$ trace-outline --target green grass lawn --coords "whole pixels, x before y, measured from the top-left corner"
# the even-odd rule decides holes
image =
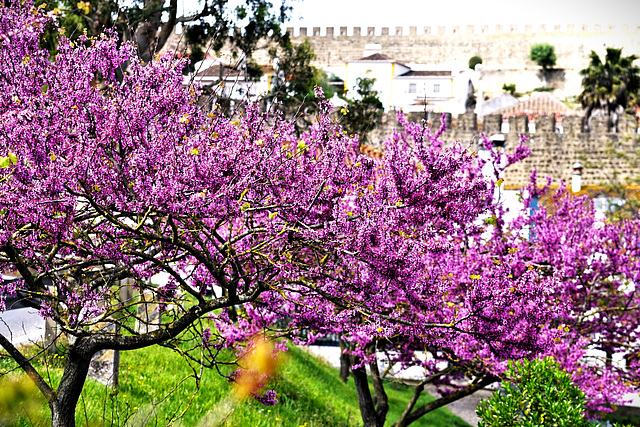
[[[77,424],[95,426],[152,425],[208,426],[221,419],[223,426],[356,426],[362,425],[352,382],[344,384],[339,380],[337,371],[300,349],[293,347],[286,354],[286,361],[277,378],[269,386],[278,393],[278,403],[273,407],[267,407],[255,401],[237,403],[230,397],[232,386],[215,372],[203,370],[200,389],[197,393],[193,372],[179,354],[160,346],[121,353],[120,388],[117,392],[91,380],[87,381],[76,414]],[[415,426],[469,426],[444,407],[415,422]],[[390,408],[388,425],[398,417],[412,391],[399,385],[389,384],[388,389]],[[20,411],[29,413],[12,425],[47,425],[48,409],[42,401],[34,408],[28,409],[28,405],[20,405]],[[49,375],[54,381],[60,376],[62,361],[57,359],[49,363],[49,369],[40,368],[41,373]],[[0,371],[6,370],[12,363],[3,358],[0,362]],[[418,404],[432,400],[427,394]]]

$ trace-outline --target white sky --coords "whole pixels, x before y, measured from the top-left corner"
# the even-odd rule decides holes
[[[376,34],[380,34],[380,27],[416,26],[420,35],[424,26],[431,26],[472,25],[488,25],[501,24],[507,27],[512,24],[518,25],[521,32],[525,24],[565,25],[570,24],[614,24],[621,25],[626,23],[633,32],[640,23],[640,0],[462,0],[285,0],[287,4],[293,7],[290,18],[282,27],[350,27],[376,27]],[[199,9],[204,0],[182,0],[182,8],[179,13],[191,14]],[[230,9],[239,4],[244,4],[244,0],[229,0]],[[274,6],[279,7],[282,0],[270,0]]]
[[[411,26],[465,24],[565,24],[569,23],[580,24],[604,23],[609,24],[640,24],[640,0],[493,0],[313,0],[288,0],[294,8],[291,21],[284,26],[364,26]],[[279,0],[271,0],[275,4],[279,4]]]
[[[291,19],[285,26],[297,27],[356,26],[366,27],[399,26],[425,26],[478,24],[568,24],[640,24],[640,0],[444,0],[286,0],[293,8]],[[187,12],[197,7],[198,0],[181,0]],[[282,0],[270,0],[275,6],[279,6]],[[242,0],[230,0],[231,4],[242,3]]]

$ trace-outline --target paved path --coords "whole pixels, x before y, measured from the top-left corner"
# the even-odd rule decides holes
[[[447,405],[447,407],[451,412],[459,417],[472,426],[476,427],[479,421],[475,411],[477,406],[480,402],[482,400],[489,398],[493,393],[493,391],[487,390],[480,390],[471,395]],[[435,397],[440,396],[432,385],[426,388],[428,393]]]
[[[37,310],[30,308],[20,308],[1,312],[0,313],[0,333],[11,341],[15,345],[19,345],[42,340],[45,329],[45,320],[38,314]]]

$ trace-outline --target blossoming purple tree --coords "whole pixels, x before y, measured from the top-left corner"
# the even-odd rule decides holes
[[[607,406],[620,401],[624,393],[635,392],[640,385],[638,365],[640,352],[638,313],[640,306],[637,289],[640,276],[640,223],[636,220],[606,221],[598,217],[591,201],[584,197],[572,197],[564,186],[555,191],[549,190],[549,182],[539,188],[534,172],[525,203],[528,207],[534,198],[547,197],[551,202],[549,206],[536,209],[533,214],[520,217],[503,235],[510,236],[502,241],[511,249],[504,249],[518,252],[521,259],[516,269],[535,268],[545,275],[555,275],[559,280],[559,286],[554,289],[554,300],[565,302],[563,310],[553,325],[564,332],[551,353],[572,376],[574,381],[586,394],[588,402],[587,407],[593,410],[607,410]],[[531,237],[526,240],[515,238],[514,231],[528,229]]]
[[[497,378],[502,361],[548,353],[561,341],[570,349],[583,344],[591,329],[582,330],[567,342],[564,324],[585,325],[593,313],[570,298],[583,288],[565,288],[564,261],[544,268],[533,240],[518,240],[520,234],[501,228],[500,208],[494,205],[494,184],[484,177],[476,153],[458,144],[447,148],[423,126],[409,123],[387,143],[383,159],[367,158],[330,118],[330,105],[322,100],[316,122],[309,132],[296,137],[292,124],[248,106],[242,115],[232,118],[199,107],[197,87],[183,87],[182,62],[162,57],[145,66],[136,58],[134,45],[119,45],[111,32],[93,38],[82,36],[74,43],[61,36],[54,59],[38,46],[40,34],[53,19],[41,9],[15,4],[0,8],[0,167],[0,266],[4,273],[18,273],[19,280],[0,284],[0,300],[15,295],[53,321],[69,339],[62,379],[56,389],[6,337],[0,335],[0,344],[35,383],[50,404],[53,426],[73,426],[75,410],[93,356],[104,349],[129,350],[155,345],[177,347],[181,338],[195,335],[208,358],[201,363],[214,367],[221,347],[241,344],[260,329],[286,317],[291,330],[306,327],[318,333],[341,332],[349,342],[354,377],[365,425],[382,425],[388,406],[376,362],[376,349],[386,349],[393,361],[425,367],[427,379],[449,381],[466,374],[476,378],[466,394]],[[162,315],[152,330],[135,328],[136,321],[145,323],[137,307],[156,302]],[[144,297],[122,301],[117,295],[125,279]],[[426,411],[409,405],[403,426]],[[548,251],[562,249],[567,239],[549,237]],[[436,358],[425,361],[415,357],[416,349],[428,350]],[[493,227],[492,238],[484,239],[480,218]],[[366,364],[373,374],[374,396],[368,392]],[[202,330],[200,322],[204,317],[214,320],[216,327]],[[526,155],[526,149],[519,147],[510,162]],[[532,228],[533,220],[521,219],[520,226]],[[537,237],[547,228],[533,224]],[[156,285],[158,274],[169,278]],[[272,395],[255,397],[271,401]]]
[[[505,209],[499,204],[492,205],[484,219],[484,226],[453,232],[453,239],[461,244],[454,250],[432,254],[424,259],[424,268],[434,279],[428,291],[406,303],[413,311],[403,312],[401,326],[393,328],[389,324],[376,328],[366,317],[348,316],[339,324],[329,324],[320,332],[341,334],[350,345],[347,349],[364,424],[376,426],[385,424],[388,405],[384,379],[398,381],[385,367],[398,371],[419,367],[425,372],[422,380],[410,382],[415,392],[393,426],[406,426],[439,407],[473,393],[486,385],[502,380],[507,361],[549,355],[554,357],[585,393],[590,417],[611,411],[611,405],[623,402],[625,393],[635,392],[640,384],[638,372],[638,312],[639,302],[635,285],[640,275],[638,221],[602,222],[588,199],[572,197],[564,187],[552,192],[548,185],[539,188],[534,174],[522,200],[526,209],[511,222],[505,222]],[[294,329],[309,326],[295,308],[283,307],[282,317],[290,318]],[[429,383],[441,391],[442,397],[418,406],[418,400]],[[411,327],[435,320],[439,325],[429,331],[432,335],[425,341],[424,331],[411,335]],[[551,205],[531,210],[532,200],[547,197]],[[428,306],[425,294],[438,295]],[[373,396],[369,390],[369,380],[373,386]],[[329,306],[319,311],[332,311]]]

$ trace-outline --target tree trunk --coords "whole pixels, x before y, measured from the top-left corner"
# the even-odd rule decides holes
[[[345,383],[347,383],[349,376],[350,366],[351,368],[350,361],[350,355],[344,352],[346,348],[346,344],[340,337],[339,342],[341,352],[340,355],[340,379]]]
[[[360,411],[363,422],[363,427],[382,427],[384,423],[379,423],[373,400],[370,392],[366,370],[363,366],[356,368],[352,368],[352,372],[354,380],[354,384],[356,389]]]
[[[365,367],[352,368],[362,361],[358,358],[350,356],[350,364],[358,399],[359,406],[364,425],[364,427],[383,427],[385,422],[387,413],[389,409],[388,398],[379,372],[375,355],[376,349],[376,341],[367,345],[366,352],[370,359],[369,366],[372,378],[374,391],[374,396],[372,397],[369,387],[367,371]]]
[[[374,354],[373,360],[369,365],[374,391],[373,401],[375,406],[377,418],[380,426],[383,426],[389,409],[388,401],[388,397],[384,388],[382,377],[380,375],[377,363],[377,359],[375,356],[375,345],[371,350]]]
[[[91,358],[79,354],[76,345],[71,345],[67,354],[64,372],[60,384],[53,400],[49,403],[52,414],[52,427],[75,427],[75,412],[78,401],[87,377]]]
[[[404,427],[408,426],[426,414],[450,403],[472,394],[481,389],[499,380],[499,378],[490,375],[482,379],[452,393],[430,402],[412,411],[410,409],[405,411],[397,422],[392,427]]]

